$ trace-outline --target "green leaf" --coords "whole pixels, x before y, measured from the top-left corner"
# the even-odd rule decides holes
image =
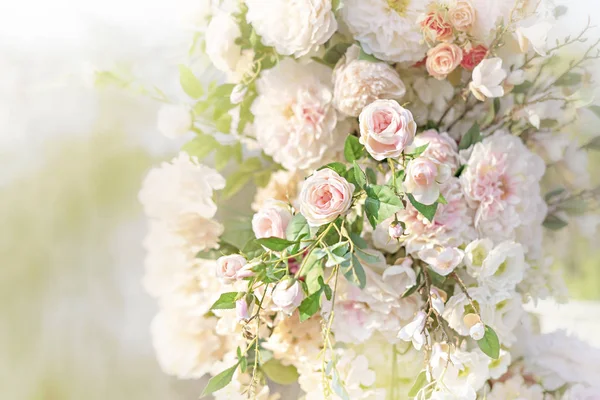
[[[265,252],[264,248],[254,239],[250,239],[244,246],[241,251],[246,257],[249,261],[259,256]]]
[[[380,223],[394,214],[403,208],[402,200],[396,195],[390,187],[378,185],[366,186],[367,197],[368,196],[365,202],[365,211],[367,218],[374,229],[379,223]]]
[[[183,145],[181,150],[192,156],[197,157],[200,161],[204,158],[214,150],[221,146],[219,142],[212,136],[207,134],[201,134],[196,137],[190,141]]]
[[[596,105],[592,105],[587,108],[594,113],[599,119],[600,117],[600,106]]]
[[[427,378],[426,371],[421,371],[423,372],[420,372],[415,381],[408,394],[409,397],[413,397],[417,396],[418,392],[425,386],[427,382]]]
[[[300,320],[302,322],[308,319],[315,314],[320,310],[321,302],[321,297],[322,291],[320,290],[307,297],[303,300],[298,308],[299,312]]]
[[[368,183],[373,185],[377,183],[377,177],[376,173],[372,168],[368,167],[367,169],[366,167],[366,174]]]
[[[370,62],[374,62],[376,63],[381,62],[381,61],[371,54],[366,53],[361,47],[360,53],[358,59]]]
[[[466,165],[464,164],[462,165],[460,165],[454,175],[456,177],[460,177],[461,175],[464,171],[466,167]]]
[[[407,193],[410,203],[426,218],[431,222],[435,215],[437,208],[438,204],[437,202],[430,205],[426,205],[421,203],[416,200],[412,194]]]
[[[223,113],[215,122],[215,127],[219,132],[226,133],[230,133],[231,124],[232,120],[232,116],[227,113]]]
[[[518,94],[522,94],[527,92],[527,91],[533,87],[533,83],[530,81],[524,81],[522,84],[514,86],[512,93]]]
[[[423,145],[416,148],[415,148],[413,152],[406,154],[414,157],[416,157],[415,158],[419,156],[428,148],[429,144],[430,143],[427,143]]]
[[[555,7],[553,11],[553,15],[555,19],[557,19],[566,14],[568,10],[566,6],[562,5],[558,5],[560,6]]]
[[[570,72],[565,74],[558,79],[556,80],[555,85],[558,86],[573,86],[579,84],[582,80],[582,74]]]
[[[437,200],[437,201],[439,204],[443,204],[445,205],[447,204],[447,200],[445,198],[441,192]]]
[[[228,176],[226,181],[226,185],[222,192],[222,194],[225,199],[229,198],[239,192],[249,181],[252,177],[252,175],[246,172],[242,171],[237,171]]]
[[[499,359],[500,345],[497,335],[492,328],[486,325],[485,328],[485,332],[483,338],[477,341],[479,348],[488,356],[493,359]]]
[[[201,97],[204,93],[204,89],[201,83],[187,66],[183,65],[179,65],[180,83],[185,93],[193,99],[197,99]]]
[[[231,309],[235,308],[235,302],[238,296],[239,292],[225,292],[227,293],[222,293],[215,303],[211,306],[211,310],[216,309],[214,310],[223,309]]]
[[[348,262],[341,265],[341,270],[346,279],[352,284],[362,289],[366,286],[366,275],[363,266],[355,255],[352,255],[351,262]]]
[[[259,187],[263,187],[267,186],[270,180],[272,174],[272,170],[268,169],[263,171],[257,172],[254,175],[254,181],[258,188]]]
[[[346,138],[344,149],[344,156],[346,160],[350,163],[363,157],[365,153],[364,150],[364,145],[360,144],[359,140],[356,136],[350,135]]]
[[[219,146],[215,154],[215,168],[219,171],[223,169],[229,162],[233,155],[233,148],[229,146]]]
[[[331,66],[335,66],[339,60],[343,57],[346,51],[351,45],[350,43],[337,43],[327,49],[322,59],[327,65]]]
[[[335,12],[339,11],[343,6],[343,0],[332,0],[332,11]]]
[[[275,251],[282,251],[291,245],[295,244],[296,242],[276,237],[269,237],[267,238],[256,239],[257,243],[268,248],[269,249]]]
[[[591,150],[600,151],[600,136],[597,136],[593,138],[587,143],[583,146],[584,149]]]
[[[237,368],[239,364],[239,360],[235,365],[223,371],[209,380],[200,397],[206,396],[219,390],[225,387],[230,383]]]
[[[547,193],[544,197],[545,201],[547,202],[553,198],[565,192],[567,190],[564,188],[558,188]]]
[[[334,368],[332,372],[332,386],[334,393],[342,399],[340,400],[350,400],[349,394],[347,392],[342,381],[340,380],[336,369]]]
[[[381,260],[379,256],[377,255],[370,254],[369,252],[359,248],[355,248],[355,255],[361,260],[368,264],[375,264],[380,262]]]
[[[476,121],[473,125],[462,138],[459,145],[459,150],[469,149],[468,148],[482,140],[480,133],[480,129],[479,125]]]
[[[337,162],[332,162],[318,169],[318,170],[322,170],[323,169],[328,168],[334,171],[339,175],[342,176],[344,175],[346,171],[346,167],[343,163]]]
[[[353,172],[354,180],[360,188],[362,188],[366,185],[367,181],[367,179],[366,174],[362,170],[355,160],[353,163]]]
[[[568,224],[569,223],[556,216],[551,214],[546,217],[543,223],[543,226],[551,230],[559,230],[567,226]]]
[[[283,365],[280,361],[275,359],[272,359],[260,366],[262,371],[266,374],[269,379],[278,384],[285,385],[291,384],[297,381],[299,376],[297,370],[294,366],[290,365]]]
[[[307,222],[305,217],[301,213],[297,213],[290,221],[287,227],[286,232],[286,238],[291,241],[298,241],[302,237],[310,237],[310,227]]]

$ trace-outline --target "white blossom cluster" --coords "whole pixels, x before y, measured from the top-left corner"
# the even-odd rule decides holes
[[[500,399],[581,400],[598,398],[599,353],[561,333],[541,335],[523,305],[526,301],[564,296],[564,282],[545,251],[556,230],[572,222],[593,235],[599,218],[589,214],[599,204],[600,191],[591,187],[586,152],[600,148],[598,137],[581,143],[564,133],[590,103],[586,78],[579,73],[594,47],[565,71],[555,72],[549,55],[573,43],[569,37],[552,49],[545,41],[552,22],[563,10],[548,12],[529,1],[439,0],[248,0],[215,6],[204,37],[206,53],[228,83],[203,90],[188,69],[181,77],[182,88],[192,99],[185,107],[169,106],[160,112],[159,129],[171,138],[192,130],[198,134],[173,161],[149,172],[139,197],[149,218],[145,287],[158,301],[159,311],[151,326],[158,359],[165,372],[186,380],[213,375],[204,391],[224,399],[249,398],[276,399],[268,383],[298,384],[306,399]],[[214,191],[222,191],[216,198],[253,211],[240,226],[217,223]],[[227,178],[196,159],[213,154],[216,169],[234,168]],[[250,181],[257,189],[253,199],[235,195]],[[240,244],[230,240],[252,230]]]

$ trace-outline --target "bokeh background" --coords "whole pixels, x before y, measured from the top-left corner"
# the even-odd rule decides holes
[[[190,59],[188,52],[196,23],[203,13],[203,1],[179,0],[22,0],[0,2],[0,249],[0,398],[9,400],[196,399],[203,388],[200,383],[176,381],[162,374],[155,360],[148,329],[156,305],[140,288],[144,255],[141,244],[146,227],[136,195],[144,175],[151,166],[174,155],[181,143],[171,141],[158,134],[155,125],[158,102],[140,92],[156,85],[174,100],[183,95],[178,87],[177,64],[191,64],[206,82],[216,77],[203,59]],[[574,302],[561,307],[550,301],[541,303],[536,310],[543,315],[543,329],[565,328],[600,347],[600,281],[600,241],[582,239],[573,234],[560,236],[569,240],[553,244],[562,264]],[[588,14],[600,25],[600,3],[596,0],[556,1],[570,9],[555,31],[562,37],[583,27]],[[592,178],[598,184],[599,158],[594,154]],[[579,129],[597,129],[598,124],[585,123]],[[118,75],[96,73],[115,70]]]

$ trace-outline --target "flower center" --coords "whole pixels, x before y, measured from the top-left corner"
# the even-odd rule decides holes
[[[403,17],[406,16],[406,12],[410,3],[410,0],[387,0],[388,6],[398,14]]]
[[[373,128],[375,133],[379,134],[385,130],[390,124],[392,120],[392,116],[391,113],[384,111],[380,111],[382,112],[377,112],[373,117]]]

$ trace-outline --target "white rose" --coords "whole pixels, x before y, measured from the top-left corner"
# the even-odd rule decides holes
[[[291,279],[279,282],[272,292],[272,300],[275,306],[275,310],[284,312],[290,316],[297,307],[298,307],[304,298],[304,294],[300,284],[297,280]]]
[[[317,171],[305,181],[300,196],[300,211],[311,226],[320,226],[333,221],[340,215],[346,212],[351,206],[354,189],[354,185],[348,182],[334,171],[328,168]]]
[[[286,229],[292,217],[290,210],[287,204],[281,201],[271,200],[266,202],[260,210],[252,217],[252,226],[254,234],[258,238],[276,237],[281,238],[285,238]]]
[[[431,269],[440,275],[446,276],[453,272],[455,268],[461,264],[464,256],[464,252],[458,248],[435,246],[422,249],[419,253],[419,257],[429,265]]]
[[[423,204],[430,205],[434,203],[439,197],[440,193],[440,185],[446,182],[451,176],[451,171],[449,166],[440,163],[436,160],[426,157],[421,156],[410,161],[406,169],[406,176],[404,184],[407,193],[411,193],[417,201]]]
[[[403,97],[406,91],[405,87],[396,70],[386,63],[359,60],[360,47],[353,45],[347,51],[345,55],[335,68],[333,73],[334,87],[334,105],[341,112],[349,116],[357,117],[363,108],[377,99],[399,99]]]
[[[240,28],[234,18],[229,14],[219,10],[212,18],[206,30],[206,53],[214,66],[219,70],[226,73],[229,81],[239,81],[245,74],[251,70],[253,62],[253,50],[242,50],[240,46],[235,43],[235,40],[241,36]]]
[[[298,58],[316,50],[328,40],[337,29],[337,25],[330,0],[300,0],[296,1],[278,0],[244,0],[248,8],[247,20],[261,37],[264,45],[275,47],[278,53],[285,55],[292,55]]]
[[[394,100],[376,100],[364,108],[360,114],[359,118],[360,130],[360,143],[363,144],[372,157],[379,161],[390,157],[395,158],[400,156],[403,150],[413,142],[417,126],[410,111],[402,107]]]
[[[502,86],[502,83],[507,76],[506,72],[502,67],[502,60],[498,58],[483,59],[473,70],[472,80],[469,84],[469,88],[473,94],[478,100],[483,101],[487,98],[492,98],[504,96],[504,90]]]
[[[172,105],[169,104],[161,106],[157,116],[157,128],[159,132],[168,138],[173,139],[183,136],[190,131],[193,121],[191,112],[187,107],[179,105]]]
[[[253,275],[250,264],[248,264],[245,258],[241,255],[233,254],[234,255],[223,256],[217,259],[217,265],[216,276],[224,283],[229,284],[242,279]]]
[[[427,315],[424,311],[420,310],[411,322],[403,327],[398,334],[398,338],[404,341],[412,341],[413,345],[416,350],[420,350],[425,342],[426,337],[424,333],[424,327],[427,320]]]

